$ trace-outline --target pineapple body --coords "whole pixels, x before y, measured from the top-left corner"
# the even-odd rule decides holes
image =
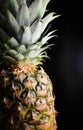
[[[0,13],[0,130],[55,130],[56,128],[53,129],[53,125],[56,124],[55,98],[53,95],[53,88],[52,83],[49,77],[45,72],[41,66],[42,66],[44,58],[48,58],[46,51],[52,44],[47,44],[50,39],[55,36],[54,34],[55,30],[48,32],[48,27],[50,22],[59,16],[54,13],[56,12],[49,12],[46,8],[50,0],[7,0],[2,2],[2,9]]]
[[[0,98],[0,108],[2,111],[1,116],[4,112],[4,115],[1,117],[0,118],[1,129],[6,130],[52,130],[53,128],[53,126],[56,122],[56,112],[54,106],[55,101],[55,97],[53,95],[53,88],[52,83],[48,75],[44,72],[43,68],[39,67],[35,67],[34,65],[27,65],[29,66],[19,64],[19,65],[14,66],[10,66],[7,70],[2,70],[0,74],[0,85],[1,89],[0,91],[0,95],[2,95]],[[5,126],[4,127],[4,122],[6,122]]]

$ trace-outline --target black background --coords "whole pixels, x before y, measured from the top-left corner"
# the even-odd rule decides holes
[[[47,51],[50,58],[50,60],[46,60],[46,62],[44,62],[44,67],[49,75],[53,82],[54,92],[56,96],[55,106],[58,111],[60,112],[58,116],[57,115],[58,130],[67,130],[74,129],[82,130],[83,124],[83,1],[79,0],[80,1],[68,0],[51,0],[48,7],[51,11],[55,11],[56,13],[61,15],[61,16],[53,21],[51,29],[56,29],[58,30],[57,35],[58,33],[58,39],[54,38],[53,39],[49,41],[49,43],[53,43],[56,45],[51,48],[52,49]]]

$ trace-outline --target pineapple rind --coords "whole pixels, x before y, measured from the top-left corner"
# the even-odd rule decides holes
[[[32,72],[26,70],[31,69],[29,68],[24,66],[20,68],[20,66],[17,66],[17,68],[11,67],[10,72],[8,68],[8,70],[2,70],[0,73],[0,84],[1,90],[4,90],[3,95],[1,98],[0,104],[1,104],[0,106],[2,106],[2,110],[4,110],[4,105],[5,107],[5,109],[8,114],[7,121],[8,127],[9,125],[12,127],[6,128],[5,129],[13,130],[11,129],[17,130],[21,126],[21,122],[24,128],[25,126],[25,124],[32,130],[36,128],[38,130],[51,130],[56,119],[55,115],[54,102],[55,99],[54,99],[53,95],[51,95],[52,99],[51,101],[49,95],[47,98],[47,95],[48,91],[52,91],[50,92],[52,93],[53,89],[50,89],[50,85],[52,87],[49,76],[46,74],[42,68],[38,69],[33,69]],[[43,96],[42,93],[42,89],[44,89],[43,92],[45,92]],[[32,83],[32,85],[30,88],[30,84]],[[32,76],[33,78],[35,80],[32,80]],[[28,82],[32,82],[30,83],[28,85]],[[40,93],[38,96],[38,92]],[[44,120],[46,120],[46,124],[45,122]],[[3,120],[2,118],[1,123]],[[33,128],[30,128],[32,127],[33,125]],[[15,70],[17,69],[18,71]],[[5,117],[7,116],[6,114]],[[38,88],[37,86],[38,84]],[[6,92],[6,96],[5,94]],[[42,86],[43,85],[45,86]]]

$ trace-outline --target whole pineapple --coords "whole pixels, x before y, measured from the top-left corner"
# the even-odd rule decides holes
[[[51,46],[47,44],[47,41],[55,35],[51,35],[56,31],[52,31],[48,33],[46,33],[46,29],[49,23],[57,17],[59,16],[54,13],[55,12],[47,13],[49,12],[45,10],[50,0],[32,0],[34,1],[28,0],[7,0],[5,4],[3,9],[0,14],[0,130],[53,130],[53,125],[55,124],[56,126],[56,112],[54,102],[55,102],[55,98],[53,95],[53,88],[52,83],[49,77],[45,72],[41,66],[43,59],[48,57],[45,51],[45,50]]]

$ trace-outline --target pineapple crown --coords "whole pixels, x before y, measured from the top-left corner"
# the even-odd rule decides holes
[[[57,30],[54,30],[48,33],[45,33],[49,23],[53,20],[59,16],[60,15],[56,15],[55,12],[50,12],[50,13],[46,10],[47,6],[50,1],[51,0],[26,0],[7,0],[5,4],[3,9],[4,9],[0,14],[0,56],[4,58],[2,58],[3,60],[1,61],[6,61],[12,63],[17,63],[20,61],[22,61],[28,64],[32,63],[36,65],[41,64],[42,64],[42,60],[46,57],[48,57],[45,50],[51,46],[50,43],[48,46],[47,41],[56,35],[53,35],[53,33]]]

